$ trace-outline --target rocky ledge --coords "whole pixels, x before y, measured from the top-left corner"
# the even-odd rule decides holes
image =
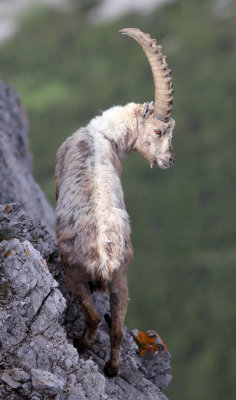
[[[96,307],[102,319],[99,328],[97,338],[92,351],[88,350],[81,354],[72,346],[73,338],[82,333],[83,327],[83,319],[78,306],[67,290],[55,242],[44,226],[38,221],[32,221],[18,203],[0,205],[0,321],[0,399],[14,400],[23,399],[61,399],[76,400],[83,399],[162,400],[166,399],[162,391],[170,381],[170,356],[166,347],[155,332],[151,331],[147,334],[136,331],[130,332],[124,327],[124,340],[121,357],[121,368],[118,376],[114,378],[105,377],[103,371],[104,365],[109,356],[109,328],[106,321],[109,310],[109,296],[93,295]]]

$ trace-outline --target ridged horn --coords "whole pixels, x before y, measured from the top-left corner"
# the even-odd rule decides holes
[[[156,44],[156,40],[151,38],[149,34],[144,34],[141,30],[134,28],[125,28],[118,31],[123,34],[131,37],[137,41],[144,51],[148,59],[152,72],[154,81],[155,91],[154,117],[163,121],[166,122],[168,121],[170,116],[173,102],[173,93],[174,93],[172,80],[171,75],[171,71],[168,67],[166,60],[166,56],[162,55],[162,46]]]

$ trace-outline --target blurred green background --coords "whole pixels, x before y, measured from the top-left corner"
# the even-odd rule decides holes
[[[236,178],[235,170],[236,124],[236,5],[234,1],[200,0],[179,0],[168,3],[146,15],[132,13],[108,22],[93,24],[88,17],[88,11],[100,1],[75,1],[71,11],[63,12],[45,6],[32,8],[21,21],[21,28],[15,37],[0,46],[1,79],[10,83],[20,93],[31,123],[29,135],[34,161],[34,175],[54,205],[54,171],[56,150],[64,139],[102,110],[116,104],[125,104],[130,101],[141,102],[154,99],[154,92],[152,76],[144,53],[132,39],[122,37],[116,32],[123,27],[138,27],[158,39],[168,57],[168,63],[173,72],[175,95],[173,113],[176,123],[174,146],[176,161],[174,167],[166,171],[156,168],[152,170],[140,154],[132,154],[125,160],[122,178],[127,207],[132,223],[132,241],[136,255],[129,269],[130,300],[126,323],[130,329],[137,327],[142,330],[156,329],[166,343],[172,355],[173,380],[166,392],[169,399],[182,400],[234,400],[236,393],[236,306],[235,298],[236,264],[236,235],[235,212]]]

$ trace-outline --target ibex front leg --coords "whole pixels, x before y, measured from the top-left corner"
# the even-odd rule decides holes
[[[126,270],[123,266],[118,270],[114,271],[113,275],[112,280],[109,286],[110,294],[110,300],[111,322],[111,330],[110,334],[111,340],[111,347],[110,360],[106,363],[105,368],[105,374],[108,376],[114,376],[118,373],[121,347],[123,339],[123,325],[126,313],[127,308],[128,296],[128,292]]]

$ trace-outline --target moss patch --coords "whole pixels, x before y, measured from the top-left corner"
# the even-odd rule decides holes
[[[2,282],[4,283],[0,283],[0,306],[4,306],[8,304],[9,300],[10,297],[14,294],[14,290],[9,286],[8,282]]]
[[[4,240],[8,240],[12,238],[14,236],[12,230],[11,230],[8,228],[2,228],[4,229],[0,229],[0,242]]]

